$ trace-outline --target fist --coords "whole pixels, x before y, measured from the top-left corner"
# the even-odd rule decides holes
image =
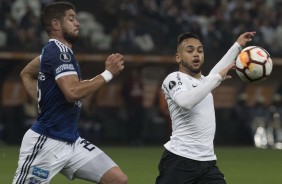
[[[108,57],[105,63],[105,69],[109,71],[114,77],[118,75],[124,68],[124,59],[123,55],[122,55],[118,53],[114,53],[116,54],[112,54],[109,56]]]

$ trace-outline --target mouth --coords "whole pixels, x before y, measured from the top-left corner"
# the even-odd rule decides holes
[[[200,65],[200,60],[199,59],[195,59],[191,62],[193,62],[193,64],[197,66]]]

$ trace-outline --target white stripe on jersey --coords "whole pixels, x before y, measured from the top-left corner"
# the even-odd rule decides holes
[[[67,50],[64,45],[60,44],[60,42],[56,41],[55,42],[55,43],[58,47],[60,50],[60,52],[67,52]]]
[[[57,45],[60,50],[60,52],[68,52],[68,49],[73,55],[73,51],[71,49],[61,42],[55,39],[49,39],[49,43],[50,41],[54,41],[56,45]]]
[[[74,74],[77,75],[77,72],[75,71],[67,71],[69,72],[64,72],[56,76],[55,79],[56,80],[61,77],[63,76],[72,75]]]

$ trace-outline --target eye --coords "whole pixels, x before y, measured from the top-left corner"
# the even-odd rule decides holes
[[[185,50],[189,53],[191,53],[195,50],[191,47],[189,47]]]
[[[198,50],[199,53],[202,53],[203,51],[202,47],[201,49],[200,47]]]

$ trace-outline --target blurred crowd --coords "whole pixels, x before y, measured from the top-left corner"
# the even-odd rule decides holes
[[[208,1],[202,0],[182,0],[178,1],[168,0],[81,0],[82,1],[69,0],[77,6],[78,12],[77,17],[80,22],[81,30],[81,38],[78,50],[82,52],[103,51],[110,51],[112,50],[130,53],[152,53],[167,54],[174,53],[176,37],[179,33],[189,31],[196,32],[204,42],[206,51],[225,49],[231,45],[240,33],[253,30],[257,31],[257,35],[251,44],[263,47],[273,55],[277,56],[281,56],[282,42],[282,0],[212,0]],[[40,12],[46,3],[56,0],[0,0],[0,48],[10,50],[20,50],[24,49],[33,51],[40,49],[39,45],[43,45],[47,40],[47,34],[42,30],[40,20]]]
[[[282,83],[276,89],[272,95],[270,104],[265,104],[265,98],[260,93],[255,94],[255,103],[250,106],[247,101],[249,97],[244,92],[239,94],[237,103],[233,109],[232,119],[239,124],[238,129],[236,132],[238,138],[239,137],[245,141],[249,139],[252,144],[259,148],[263,148],[264,149],[269,148],[278,149],[282,149]]]

